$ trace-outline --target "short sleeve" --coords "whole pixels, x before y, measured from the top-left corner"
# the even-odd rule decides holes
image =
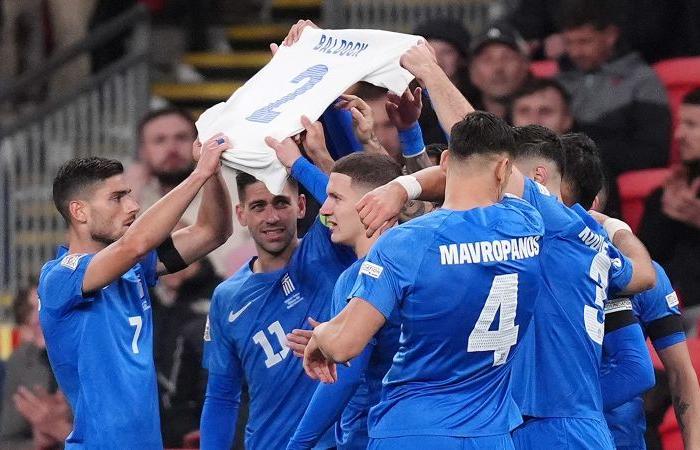
[[[242,372],[242,366],[233,344],[224,332],[223,323],[225,316],[221,311],[221,296],[216,290],[213,297],[210,310],[205,327],[204,338],[204,348],[203,367],[209,370],[210,373],[224,376],[235,377],[239,377]]]
[[[391,230],[377,241],[370,251],[360,268],[359,274],[348,298],[360,298],[368,302],[384,315],[387,320],[390,318],[395,308],[399,308],[403,299],[407,296],[416,280],[416,273],[422,261],[422,255],[413,247],[404,244],[413,240],[401,240],[403,231],[399,228]]]
[[[50,268],[41,278],[39,286],[40,307],[44,310],[55,312],[60,315],[64,315],[74,308],[82,304],[91,302],[96,298],[94,293],[82,293],[82,286],[86,270],[94,254],[67,254],[61,260]]]
[[[151,250],[140,262],[141,268],[142,268],[146,284],[150,287],[154,287],[157,283],[158,276],[157,271],[157,265],[158,259],[156,250]]]
[[[608,255],[610,258],[611,262],[608,279],[608,289],[609,297],[613,297],[624,290],[629,284],[632,278],[633,272],[633,264],[631,260],[624,255],[608,240]]]
[[[637,295],[638,306],[640,319],[656,350],[661,350],[677,343],[685,341],[685,335],[679,308],[679,300],[663,268],[655,262],[653,262],[656,274],[656,286]]]

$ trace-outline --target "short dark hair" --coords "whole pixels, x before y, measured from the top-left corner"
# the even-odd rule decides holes
[[[56,207],[59,212],[63,217],[67,224],[70,224],[70,218],[69,203],[75,195],[91,187],[96,183],[103,181],[113,176],[122,174],[124,170],[122,163],[116,160],[99,157],[85,157],[83,158],[74,158],[64,163],[59,169],[53,181],[53,200]]]
[[[434,156],[438,158],[438,161],[440,158],[442,153],[448,148],[446,144],[442,143],[431,143],[433,144],[428,144],[425,149],[425,150],[429,157],[433,157]]]
[[[553,162],[562,176],[564,176],[566,169],[566,161],[561,142],[557,139],[556,141],[550,141],[546,140],[534,142],[526,143],[516,147],[516,149],[513,153],[514,160],[523,160],[531,158],[541,158]]]
[[[503,120],[491,113],[480,111],[475,111],[466,115],[464,119],[454,125],[451,130],[450,135],[448,151],[459,159],[464,159],[477,154],[481,155],[505,152],[510,154],[514,150],[515,142],[512,127]]]
[[[561,84],[554,79],[548,78],[540,78],[532,77],[522,87],[515,92],[511,98],[511,105],[519,99],[547,89],[553,89],[557,91],[562,98],[567,107],[570,105],[571,100],[571,96]]]
[[[583,133],[569,133],[560,137],[566,158],[567,170],[564,180],[570,188],[572,199],[586,209],[590,209],[595,198],[603,187],[605,180],[604,166],[598,149],[593,140]]]
[[[353,94],[365,101],[370,101],[374,100],[383,99],[389,90],[363,81],[357,83],[355,90]]]
[[[691,91],[684,96],[682,100],[682,104],[696,105],[700,105],[700,88],[698,88]]]
[[[590,25],[598,30],[602,30],[611,25],[617,24],[619,20],[618,11],[610,0],[565,0],[561,2],[555,14],[555,23],[558,29],[563,31]]]
[[[25,286],[19,289],[16,295],[14,296],[12,304],[12,310],[15,322],[18,325],[25,325],[32,311],[32,306],[28,300],[32,290],[37,288],[37,284],[36,277],[30,277],[29,283]]]
[[[244,202],[245,196],[245,191],[246,187],[260,181],[253,176],[245,172],[241,171],[236,171],[236,184],[239,202]],[[295,179],[291,177],[287,177],[286,182],[293,186],[294,188],[298,188],[298,185]]]
[[[541,142],[559,143],[559,138],[555,132],[543,126],[534,124],[524,126],[514,127],[515,145],[517,152],[517,148],[523,145]]]
[[[402,174],[400,166],[388,155],[357,152],[345,156],[337,160],[332,167],[331,173],[337,173],[346,175],[350,177],[352,185],[359,185],[370,188],[375,188],[387,184]]]
[[[158,118],[170,115],[176,115],[187,121],[191,126],[193,135],[197,136],[198,132],[197,131],[196,126],[191,114],[186,110],[182,108],[173,106],[152,110],[142,117],[137,126],[137,136],[139,144],[142,141],[144,128],[152,121]]]

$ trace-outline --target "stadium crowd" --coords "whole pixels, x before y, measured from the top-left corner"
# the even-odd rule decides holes
[[[69,230],[66,245],[16,297],[13,308],[22,343],[5,364],[0,417],[0,448],[178,448],[198,444],[204,449],[426,449],[662,448],[661,422],[676,423],[686,449],[700,449],[700,392],[698,382],[700,287],[700,88],[684,94],[674,122],[664,85],[649,63],[656,61],[610,1],[538,2],[548,27],[520,11],[473,37],[460,23],[449,20],[428,21],[414,31],[426,40],[403,54],[399,63],[416,78],[402,96],[362,81],[351,87],[316,122],[300,116],[304,132],[283,140],[265,139],[290,176],[277,196],[253,176],[220,167],[220,156],[237,146],[222,134],[201,143],[189,112],[172,106],[147,113],[138,126],[138,160],[126,166],[106,158],[68,160],[55,176],[52,197]],[[638,224],[626,219],[620,177],[631,171],[668,168],[668,178],[648,195]],[[556,73],[539,77],[531,60],[538,54],[559,58]],[[293,46],[311,22],[300,19],[280,45]],[[680,55],[672,47],[660,56]]]

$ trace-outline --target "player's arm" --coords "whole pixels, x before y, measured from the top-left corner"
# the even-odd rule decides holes
[[[240,404],[241,388],[240,376],[233,377],[209,373],[204,403],[200,421],[200,429],[201,449],[231,449],[234,440],[236,424]]]
[[[337,368],[338,374],[338,382],[331,384],[319,384],[307,407],[306,411],[288,445],[286,450],[294,450],[311,449],[316,445],[323,435],[340,417],[346,406],[362,382],[362,377],[366,370],[374,346],[370,344],[353,360],[351,366],[341,366]]]
[[[386,318],[375,306],[360,298],[353,298],[339,314],[329,321],[315,326],[311,341],[305,352],[305,359],[304,363],[306,368],[306,356],[309,352],[309,347],[313,341],[326,358],[334,362],[344,363],[359,355],[369,343],[374,335],[386,323]]]
[[[166,240],[186,209],[204,184],[220,170],[220,159],[222,152],[231,147],[228,141],[220,136],[216,136],[204,145],[194,171],[182,182],[137,218],[122,237],[96,254],[89,263],[82,282],[82,291],[87,294],[108,285],[145,257],[147,253],[160,245]]]
[[[232,211],[232,203],[227,185],[221,172],[220,170],[206,182],[203,188],[202,200],[195,223],[177,231],[172,234],[173,247],[177,250],[184,264],[188,265],[201,258],[225,243],[233,232]],[[168,267],[163,260],[164,256],[159,252],[160,259],[157,270],[159,274],[170,273],[177,271],[178,267]]]
[[[329,178],[329,176],[316,166],[312,164],[302,156],[297,144],[290,138],[279,141],[271,137],[266,137],[265,141],[267,145],[275,151],[277,156],[280,161],[288,170],[294,179],[295,179],[305,187],[320,204],[324,203],[327,197],[326,190]]]
[[[443,130],[449,134],[454,124],[460,121],[468,114],[474,111],[473,107],[450,80],[438,65],[432,50],[427,43],[422,42],[410,49],[402,55],[400,62],[403,67],[414,75],[423,88],[428,90],[431,101]]]
[[[682,434],[686,449],[700,449],[700,391],[697,375],[692,365],[686,343],[682,341],[657,351],[666,371],[668,376],[673,405]]]
[[[600,380],[604,410],[608,411],[629,401],[653,387],[655,383],[655,379],[653,367],[642,330],[632,310],[632,305],[630,299],[613,299],[606,304],[605,325],[605,333],[603,341],[603,348],[605,355],[615,362],[607,373],[601,374]]]
[[[643,244],[631,231],[629,226],[623,222],[617,219],[611,218],[595,211],[589,212],[598,222],[602,224],[614,246],[632,262],[632,274],[630,279],[626,286],[622,287],[622,291],[617,293],[625,293],[632,294],[641,292],[654,288],[656,281],[656,273],[650,256],[647,250]]]

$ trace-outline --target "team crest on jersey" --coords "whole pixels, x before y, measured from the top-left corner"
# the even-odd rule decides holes
[[[295,287],[288,273],[283,276],[281,284],[284,294],[288,297],[284,302],[288,310],[295,306],[303,300],[303,298],[299,292],[295,292]]]
[[[679,305],[679,300],[677,295],[675,291],[673,291],[673,292],[665,296],[666,301],[669,307],[670,309]]]
[[[383,267],[368,261],[364,261],[360,269],[360,273],[367,275],[376,279],[378,279],[383,271]]]
[[[86,254],[69,254],[64,257],[61,262],[61,266],[68,268],[74,271],[78,266],[80,259]]]
[[[208,341],[207,342],[211,341],[210,326],[209,314],[208,316],[207,314],[207,319],[206,321],[204,333],[203,337],[204,341]]]

